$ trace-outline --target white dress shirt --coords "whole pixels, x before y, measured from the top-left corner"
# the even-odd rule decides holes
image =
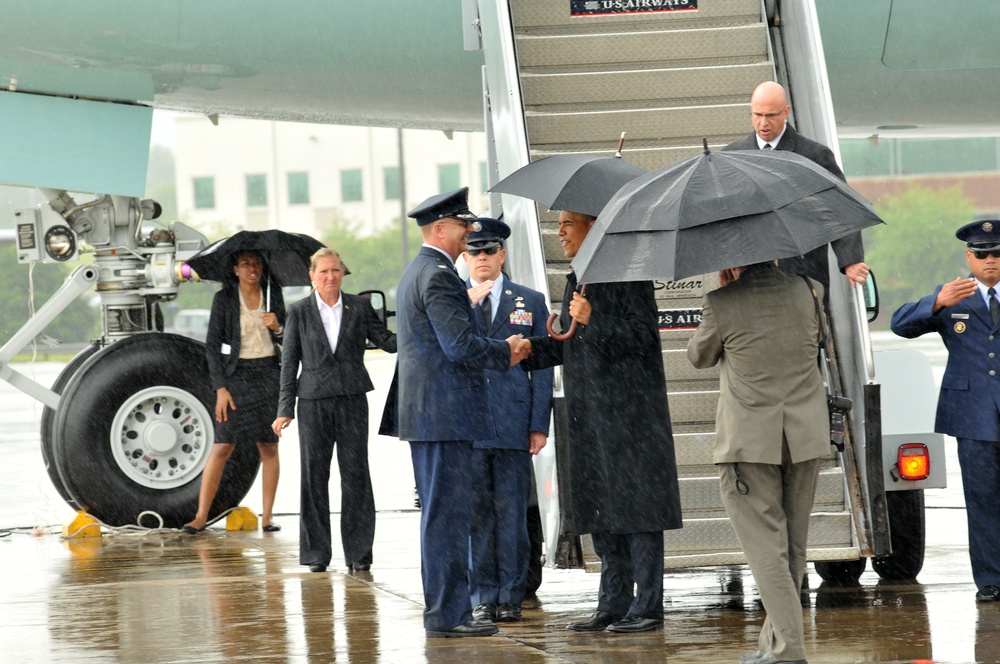
[[[331,307],[323,301],[318,292],[315,292],[315,298],[321,319],[331,348],[331,352],[335,354],[339,339],[339,333],[342,321],[343,313],[343,297],[338,295],[338,300],[336,304]]]

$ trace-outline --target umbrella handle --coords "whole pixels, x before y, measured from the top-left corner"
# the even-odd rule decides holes
[[[573,337],[575,333],[577,325],[577,321],[574,319],[565,333],[560,334],[554,330],[553,323],[558,319],[559,315],[558,313],[551,313],[546,325],[546,329],[549,336],[558,341],[564,341]]]
[[[562,334],[555,332],[553,324],[560,314],[557,313],[551,313],[546,325],[546,329],[549,336],[558,341],[564,341],[574,337],[577,326],[577,322],[574,318],[570,324],[569,328]],[[580,290],[581,295],[585,295],[586,289],[586,284],[584,284]]]

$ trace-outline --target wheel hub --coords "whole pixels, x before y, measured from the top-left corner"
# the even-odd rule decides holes
[[[133,481],[152,488],[169,489],[185,484],[195,478],[201,471],[207,459],[213,440],[212,418],[201,402],[187,391],[168,386],[155,386],[138,392],[127,399],[118,410],[111,428],[111,448],[117,465]]]

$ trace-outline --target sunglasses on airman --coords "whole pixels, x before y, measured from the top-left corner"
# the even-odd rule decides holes
[[[985,251],[973,250],[974,257],[979,260],[983,260],[987,258],[987,256],[991,256],[994,258],[1000,258],[1000,250]]]
[[[480,253],[484,253],[488,255],[495,255],[501,247],[497,246],[494,246],[489,248],[481,249],[475,249],[471,248],[467,249],[468,255],[474,257]]]

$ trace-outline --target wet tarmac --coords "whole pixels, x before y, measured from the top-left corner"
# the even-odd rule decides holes
[[[7,425],[0,436],[6,467],[0,487],[0,525],[11,529],[0,540],[3,598],[0,604],[0,649],[6,662],[381,662],[406,664],[425,662],[736,662],[740,654],[754,650],[762,613],[751,575],[743,568],[707,568],[668,573],[664,578],[666,613],[664,630],[637,635],[581,634],[565,630],[565,625],[594,611],[598,577],[583,571],[546,568],[537,603],[526,607],[523,623],[504,624],[498,636],[469,639],[427,639],[423,630],[418,541],[419,512],[412,508],[412,478],[407,445],[387,439],[372,442],[372,468],[379,513],[372,571],[351,574],[336,557],[330,571],[316,575],[298,564],[297,455],[295,438],[282,443],[282,478],[276,510],[280,533],[226,532],[221,522],[198,537],[163,531],[64,540],[56,526],[71,514],[48,483],[37,449],[38,412],[9,386],[0,382],[0,413]],[[927,493],[928,546],[924,568],[917,583],[885,583],[869,570],[855,587],[830,587],[810,572],[805,612],[807,648],[811,664],[865,662],[1000,662],[1000,605],[976,605],[967,552],[965,516],[954,462],[949,470],[950,489]],[[54,376],[59,368],[35,364],[41,381]],[[259,507],[259,487],[255,487],[244,503]],[[376,374],[372,404],[378,402],[383,380]]]
[[[21,529],[0,540],[0,565],[5,577],[0,623],[1,651],[23,662],[399,662],[736,662],[741,653],[753,650],[762,615],[751,576],[740,568],[697,569],[665,575],[666,619],[664,630],[637,635],[577,634],[564,625],[593,611],[598,576],[578,570],[547,569],[537,600],[525,611],[523,623],[503,625],[498,636],[472,639],[427,639],[424,634],[417,539],[419,512],[379,512],[373,570],[356,574],[335,565],[325,573],[312,573],[297,563],[297,518],[278,518],[281,533],[226,532],[220,524],[199,536],[160,532],[65,540],[56,534],[34,536]],[[1000,605],[976,606],[963,537],[956,532],[955,544],[933,543],[919,583],[884,583],[867,571],[858,586],[842,588],[819,585],[808,592],[805,624],[809,662],[994,662],[1000,660]],[[939,532],[960,515],[932,509],[931,530]]]

